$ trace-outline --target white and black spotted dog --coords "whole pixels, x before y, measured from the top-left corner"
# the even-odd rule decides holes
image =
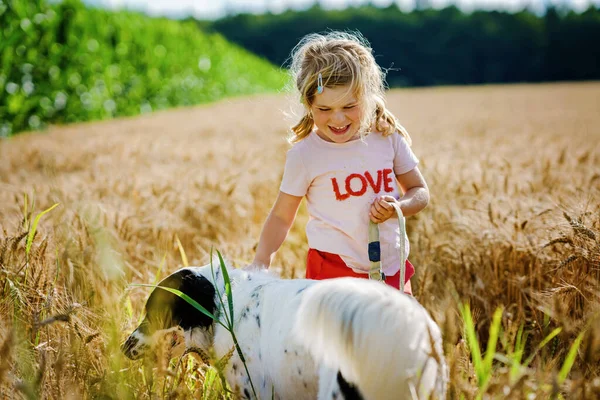
[[[228,267],[232,288],[235,332],[259,399],[364,399],[368,400],[445,398],[448,371],[443,357],[440,329],[416,300],[382,283],[359,278],[343,278],[318,281],[302,279],[284,280],[263,271],[249,272]],[[212,348],[217,358],[221,358],[233,348],[233,340],[227,330],[177,296],[156,287],[147,301],[145,319],[123,344],[122,349],[128,358],[137,359],[153,351],[154,339],[169,329],[183,329],[186,348],[198,348],[207,352]],[[225,285],[221,268],[215,262],[214,269],[210,266],[185,268],[177,271],[162,281],[159,286],[175,288],[187,294],[213,314],[222,315],[218,293],[224,295]],[[224,374],[237,398],[254,398],[248,377],[236,351],[226,365]]]

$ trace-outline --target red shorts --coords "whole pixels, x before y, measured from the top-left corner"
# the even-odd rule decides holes
[[[307,259],[306,278],[318,280],[342,277],[349,277],[368,278],[368,274],[360,274],[355,272],[347,266],[339,255],[316,250],[314,249],[309,249]],[[385,283],[399,290],[400,271],[392,276],[386,276]],[[407,259],[405,274],[405,284],[409,282],[410,278],[414,275],[415,270],[413,265]],[[412,294],[410,288],[405,288],[407,293]]]

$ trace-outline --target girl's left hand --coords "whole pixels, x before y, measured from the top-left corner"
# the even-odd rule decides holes
[[[395,208],[393,207],[391,203],[396,203],[398,202],[393,196],[385,195],[375,199],[371,206],[369,214],[370,220],[375,223],[381,223],[385,221],[396,214]]]

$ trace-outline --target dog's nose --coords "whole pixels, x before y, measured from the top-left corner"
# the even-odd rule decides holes
[[[139,341],[140,340],[132,335],[121,345],[121,351],[122,351],[124,355],[133,360],[139,358],[139,352],[135,348]]]

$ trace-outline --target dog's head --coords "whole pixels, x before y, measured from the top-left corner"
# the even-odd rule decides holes
[[[155,288],[150,295],[145,306],[146,315],[143,321],[131,334],[121,347],[122,352],[130,359],[139,359],[155,346],[159,339],[170,333],[173,335],[170,341],[171,348],[178,346],[177,335],[178,330],[183,332],[187,346],[209,347],[212,341],[212,334],[214,321],[195,308],[185,300],[166,290],[159,288]],[[218,277],[220,273],[218,268],[211,269],[210,265],[205,267],[195,268],[185,268],[177,271],[160,282],[158,286],[176,289],[191,297],[214,316],[216,309],[215,287],[212,276]]]

